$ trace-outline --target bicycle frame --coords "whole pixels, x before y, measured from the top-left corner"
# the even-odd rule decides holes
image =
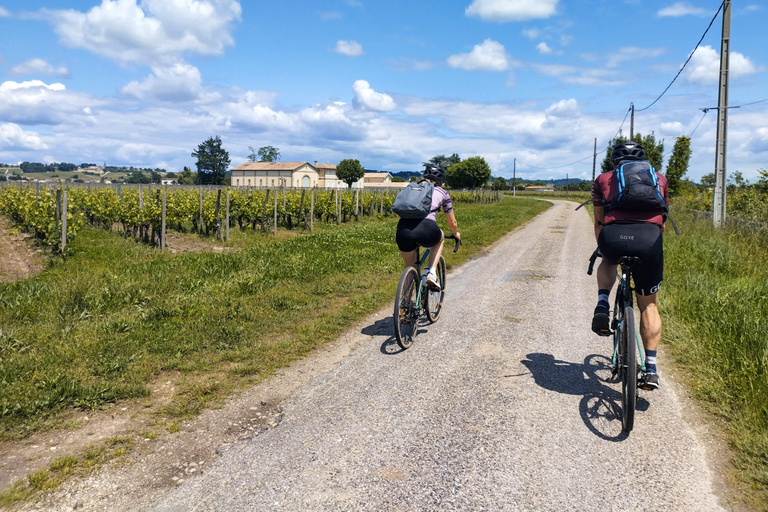
[[[614,332],[614,347],[612,361],[612,366],[616,372],[618,362],[617,359],[618,354],[619,336],[621,326],[620,323],[623,319],[625,309],[633,307],[633,289],[630,284],[631,268],[627,263],[623,262],[620,264],[621,272],[619,284],[617,291],[613,319],[611,327]],[[646,371],[645,364],[645,353],[641,338],[637,331],[635,337],[642,372]]]

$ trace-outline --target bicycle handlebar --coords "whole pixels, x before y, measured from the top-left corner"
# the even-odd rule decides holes
[[[592,275],[595,262],[598,257],[602,257],[603,256],[599,253],[599,249],[595,249],[589,260],[589,265],[587,273],[588,275]]]
[[[452,235],[447,235],[449,236],[445,236],[445,239],[451,239],[455,240],[455,246],[453,251],[455,254],[458,250],[460,245],[462,245],[462,243],[460,239],[458,239]]]

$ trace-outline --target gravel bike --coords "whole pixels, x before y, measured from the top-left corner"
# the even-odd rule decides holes
[[[404,350],[410,347],[418,332],[420,320],[425,315],[430,324],[436,322],[441,314],[443,301],[445,293],[446,280],[445,259],[441,256],[436,266],[436,272],[439,284],[439,289],[431,289],[426,282],[426,276],[421,276],[422,265],[428,260],[430,249],[426,248],[422,257],[419,259],[419,249],[417,248],[416,267],[407,267],[403,272],[399,281],[396,293],[394,307],[394,320],[395,334],[398,345]],[[444,238],[455,240],[454,254],[462,242],[451,235]]]
[[[645,371],[645,364],[644,351],[640,337],[637,333],[633,305],[633,289],[630,282],[632,268],[641,260],[637,257],[623,256],[617,260],[621,268],[621,275],[616,295],[611,326],[614,344],[612,360],[612,376],[622,381],[622,428],[624,432],[628,433],[633,429],[638,387],[638,373]],[[591,276],[596,258],[601,256],[597,249],[591,256],[587,273]]]

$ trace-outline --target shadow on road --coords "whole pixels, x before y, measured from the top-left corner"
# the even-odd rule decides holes
[[[392,316],[377,320],[373,324],[362,329],[360,333],[370,336],[387,336],[381,346],[381,353],[385,355],[396,355],[405,351],[398,344],[394,332],[394,326]],[[417,334],[422,334],[428,331],[426,328],[430,323],[424,318],[420,318]]]
[[[581,417],[588,429],[600,438],[616,442],[625,440],[628,435],[622,431],[621,418],[621,391],[608,385],[619,385],[618,381],[612,377],[610,358],[599,354],[592,354],[586,357],[582,364],[556,360],[552,354],[532,353],[527,355],[528,359],[521,361],[530,371],[536,383],[543,388],[559,393],[582,396],[579,407]],[[649,405],[648,401],[639,396],[636,408],[638,412],[647,410]]]

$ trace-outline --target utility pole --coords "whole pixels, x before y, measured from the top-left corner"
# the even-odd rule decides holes
[[[592,176],[592,182],[594,183],[595,178],[596,162],[596,150],[597,138],[595,138],[594,141],[593,163]]]
[[[730,36],[731,0],[725,0],[723,4],[723,12],[720,69],[718,103],[718,114],[715,171],[715,187],[713,201],[713,222],[715,227],[721,227],[726,217],[726,160],[728,93],[729,56]]]
[[[635,111],[633,102],[630,106],[631,114],[630,131],[630,135],[629,139],[632,140],[634,133],[634,115]]]
[[[568,198],[569,184],[569,174],[567,174],[566,181],[566,198]]]
[[[515,179],[516,171],[516,157],[513,161],[513,183],[512,181],[513,187],[513,197],[516,197],[516,177]]]

